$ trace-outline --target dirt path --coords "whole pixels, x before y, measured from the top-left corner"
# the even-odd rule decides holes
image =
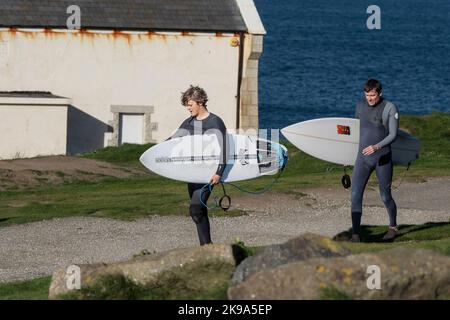
[[[118,261],[130,258],[145,248],[150,252],[197,245],[197,239],[195,227],[189,217],[161,217],[155,216],[131,222],[96,218],[74,218],[58,219],[8,227],[0,228],[0,282],[32,278],[40,276],[51,275],[55,269],[73,264]],[[281,242],[305,232],[311,232],[328,236],[332,236],[350,227],[349,208],[349,192],[341,188],[331,189],[321,188],[300,190],[304,195],[297,196],[292,195],[268,194],[233,199],[233,205],[248,211],[248,215],[236,217],[212,217],[211,222],[213,242],[232,243],[237,237],[249,245],[263,245]],[[436,178],[423,183],[403,183],[399,189],[393,192],[398,205],[398,222],[404,224],[450,221],[450,178]],[[376,190],[369,189],[366,193],[363,224],[386,225],[387,215]]]

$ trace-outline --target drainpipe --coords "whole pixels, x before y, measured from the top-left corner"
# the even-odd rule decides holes
[[[237,106],[236,111],[237,109],[236,124],[236,130],[240,128],[240,111],[241,93],[241,89],[243,70],[243,64],[244,48],[244,44],[245,36],[243,32],[241,32],[239,42],[240,40],[239,47],[239,64],[238,71],[237,92],[237,96],[236,94],[237,102]]]

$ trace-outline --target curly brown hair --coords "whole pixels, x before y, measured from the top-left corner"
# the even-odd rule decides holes
[[[195,86],[191,85],[189,89],[188,89],[184,92],[182,92],[181,100],[182,106],[186,106],[189,100],[192,100],[199,104],[203,105],[206,109],[207,105],[208,97],[205,91],[205,90],[198,86]]]
[[[375,79],[370,79],[365,83],[364,87],[364,91],[367,92],[368,92],[374,89],[379,93],[382,91],[382,85],[380,81]]]

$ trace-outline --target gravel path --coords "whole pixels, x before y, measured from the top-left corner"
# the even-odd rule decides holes
[[[0,282],[5,282],[51,275],[55,269],[73,264],[102,262],[106,263],[128,259],[145,248],[151,252],[191,246],[198,244],[195,226],[189,217],[164,217],[155,216],[130,222],[98,218],[65,218],[0,228]],[[233,206],[247,210],[247,215],[236,217],[211,217],[211,224],[213,241],[217,243],[232,243],[237,237],[249,245],[262,245],[279,243],[305,232],[311,232],[327,236],[332,236],[350,227],[349,191],[340,188],[332,189],[323,189],[298,190],[307,195],[296,198],[292,195],[267,194],[233,199]],[[404,183],[393,193],[398,205],[398,223],[403,224],[450,221],[450,178],[437,178],[420,184]],[[369,188],[366,193],[363,224],[386,225],[388,217],[376,191]]]

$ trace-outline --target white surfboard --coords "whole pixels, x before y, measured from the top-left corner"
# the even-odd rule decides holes
[[[208,183],[216,171],[220,160],[220,145],[215,134],[206,134],[204,135],[193,135],[172,139],[155,145],[142,154],[140,161],[145,167],[159,175],[175,180],[194,183]],[[253,136],[246,135],[228,134],[228,161],[222,179],[225,183],[250,179],[265,175],[275,175],[287,162],[287,149],[280,144]]]
[[[357,156],[359,143],[359,119],[345,118],[321,118],[297,123],[281,129],[282,134],[295,146],[306,153],[317,158],[333,163],[345,165],[354,165]],[[419,158],[420,141],[404,131],[399,129],[397,139],[391,144],[393,163],[405,165]]]

